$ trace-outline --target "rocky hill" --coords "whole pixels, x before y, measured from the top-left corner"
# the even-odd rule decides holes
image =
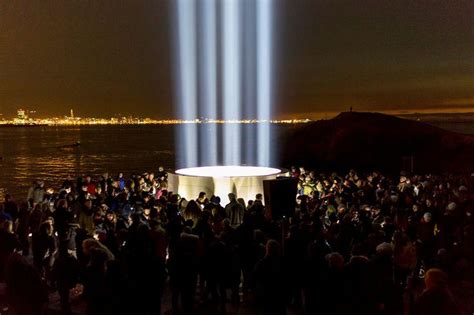
[[[357,112],[344,112],[332,119],[313,122],[294,129],[289,132],[282,150],[282,165],[305,165],[309,167],[321,169],[343,169],[352,168],[385,170],[389,171],[410,170],[412,157],[414,170],[421,172],[474,172],[474,136],[447,131],[424,123],[379,113]]]

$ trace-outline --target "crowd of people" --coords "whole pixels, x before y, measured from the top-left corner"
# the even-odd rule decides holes
[[[47,306],[49,293],[58,290],[63,314],[71,313],[69,291],[81,283],[88,314],[162,314],[162,296],[169,291],[173,313],[190,314],[203,305],[211,305],[216,312],[224,313],[227,305],[242,306],[264,314],[286,314],[288,308],[309,314],[461,314],[462,308],[449,291],[449,282],[471,268],[474,258],[474,226],[471,176],[405,174],[389,176],[376,172],[361,174],[353,170],[344,175],[322,174],[293,167],[288,175],[299,179],[294,214],[288,218],[273,217],[264,206],[261,193],[252,200],[244,200],[232,193],[227,196],[207,196],[204,191],[193,200],[186,200],[168,189],[166,172],[161,168],[157,172],[127,177],[122,174],[111,176],[67,178],[58,189],[48,188],[41,181],[33,184],[24,202],[17,202],[9,195],[0,207],[0,282],[6,283],[6,297],[15,314],[41,314]],[[409,294],[417,287],[423,287],[419,294]]]

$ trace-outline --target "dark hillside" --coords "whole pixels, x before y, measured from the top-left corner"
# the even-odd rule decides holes
[[[377,169],[391,171],[397,171],[403,168],[409,171],[409,157],[413,156],[415,171],[434,172],[472,172],[474,168],[474,136],[461,134],[448,131],[423,123],[378,113],[356,112],[345,112],[332,119],[313,122],[291,131],[282,150],[284,165],[305,165],[309,167],[342,169],[346,168]]]

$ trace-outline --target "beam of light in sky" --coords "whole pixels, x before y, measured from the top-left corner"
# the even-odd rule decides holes
[[[228,122],[244,119],[255,119],[267,121],[271,119],[272,59],[272,0],[174,0],[177,16],[177,73],[178,115],[180,119],[193,120],[200,118],[223,119],[227,121],[222,127],[222,131],[216,124],[185,124],[177,128],[178,132],[177,154],[179,167],[190,167],[204,165],[215,165],[220,162],[226,165],[240,165],[244,163],[266,166],[273,163],[270,140],[270,124],[261,122],[251,127],[243,128],[241,124]],[[221,149],[218,142],[222,142]]]
[[[199,14],[200,18],[201,49],[199,70],[201,86],[200,100],[201,114],[204,118],[217,119],[217,79],[216,26],[216,0],[200,0]],[[202,148],[200,151],[200,161],[201,165],[217,165],[217,126],[213,123],[200,128],[200,144]]]
[[[271,0],[257,0],[257,118],[261,120],[269,120],[271,117],[271,74],[272,52],[271,7]],[[260,123],[257,128],[258,161],[258,165],[270,165],[271,148],[270,141],[270,124],[266,123]]]
[[[188,0],[176,0],[178,19],[178,53],[179,63],[178,82],[177,86],[178,90],[179,114],[181,119],[192,120],[196,119],[198,114],[197,93],[197,72],[196,57],[197,53],[196,44],[196,2]],[[185,124],[178,133],[179,144],[185,147],[179,151],[181,159],[179,165],[192,166],[198,166],[198,147],[197,124]]]
[[[223,111],[224,119],[229,120],[241,119],[240,88],[240,57],[239,50],[240,46],[239,33],[239,0],[223,0],[221,4],[222,6],[222,35],[223,57]],[[241,145],[240,124],[225,124],[223,133],[224,149],[224,163],[227,165],[239,165],[241,162]]]
[[[257,73],[256,64],[256,5],[255,0],[241,0],[242,12],[241,26],[242,40],[242,48],[241,50],[243,58],[242,63],[242,79],[243,111],[243,118],[256,119],[256,75]],[[257,145],[255,130],[254,126],[243,126],[242,134],[246,142],[244,144],[244,162],[251,165],[256,163],[256,143]]]

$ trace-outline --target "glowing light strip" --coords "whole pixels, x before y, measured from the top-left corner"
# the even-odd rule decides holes
[[[240,46],[239,37],[239,0],[222,0],[222,33],[223,55],[223,112],[225,120],[240,119],[241,114],[240,101],[240,57],[239,50]],[[240,158],[241,150],[240,126],[236,124],[226,124],[223,131],[224,149],[224,163],[227,165],[238,165],[242,162]]]
[[[196,167],[180,169],[176,170],[175,173],[181,175],[189,176],[212,177],[216,178],[227,177],[238,177],[261,176],[268,176],[282,173],[282,170],[274,168],[264,167],[242,166],[213,166],[209,167]]]
[[[196,56],[196,35],[195,31],[196,23],[196,10],[195,1],[183,0],[177,0],[178,26],[179,78],[178,86],[179,102],[179,113],[182,119],[189,120],[194,120],[197,116],[197,90],[196,77],[197,73]],[[195,124],[183,125],[183,129],[178,136],[180,140],[180,145],[185,146],[180,151],[182,158],[181,164],[187,166],[197,166],[198,148],[197,126]]]
[[[255,0],[246,0],[241,1],[242,9],[242,20],[243,52],[243,66],[242,83],[244,99],[243,106],[244,111],[243,116],[245,118],[255,119],[256,112],[256,81],[257,83],[256,76],[257,72],[256,65],[256,5]],[[257,141],[256,132],[257,128],[253,128],[243,127],[241,131],[246,140],[244,154],[245,152],[245,158],[244,163],[251,165],[255,165],[257,157],[256,153]]]
[[[258,69],[257,76],[257,119],[262,120],[269,120],[271,113],[271,65],[272,61],[271,18],[271,0],[257,0],[257,65]],[[270,141],[270,125],[266,123],[258,125],[257,138],[258,165],[270,165],[271,148]]]
[[[202,87],[201,99],[202,115],[208,119],[217,119],[217,69],[216,46],[216,0],[200,0],[200,17],[202,22],[201,26],[202,46],[202,50],[200,64],[200,75]],[[200,151],[201,165],[217,165],[217,126],[213,124],[200,129],[200,141],[202,148]]]

